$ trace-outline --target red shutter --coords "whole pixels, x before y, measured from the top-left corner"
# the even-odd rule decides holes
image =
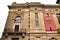
[[[54,14],[50,13],[51,23],[50,25],[53,31],[56,31],[56,27],[54,17],[53,19],[53,15]]]
[[[54,21],[53,14],[49,14],[49,17],[51,20],[50,24],[47,20],[48,16],[46,16],[46,13],[43,13],[44,22],[46,30],[47,31],[52,31],[50,30],[55,31],[56,31],[56,26]]]

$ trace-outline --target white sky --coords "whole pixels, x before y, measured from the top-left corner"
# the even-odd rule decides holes
[[[0,0],[0,38],[1,36],[5,26],[6,21],[8,14],[8,10],[9,10],[7,6],[10,5],[11,5],[12,2],[22,3],[29,2],[41,2],[43,4],[56,4],[56,1],[58,0]]]

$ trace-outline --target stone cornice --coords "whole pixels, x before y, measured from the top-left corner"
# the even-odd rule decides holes
[[[60,8],[60,5],[48,5],[42,4],[38,2],[32,2],[30,3],[26,2],[28,3],[24,3],[20,4],[22,3],[18,4],[14,2],[13,1],[12,5],[8,5],[9,10],[10,9],[19,8],[25,8],[36,7],[48,8]]]

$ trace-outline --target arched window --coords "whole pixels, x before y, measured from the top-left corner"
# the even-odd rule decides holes
[[[16,23],[20,23],[21,21],[21,16],[16,16],[15,19],[14,23],[15,22]]]
[[[48,39],[51,40],[57,40],[57,39],[53,37],[54,38]]]

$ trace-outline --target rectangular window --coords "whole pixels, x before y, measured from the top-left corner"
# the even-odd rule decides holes
[[[59,24],[60,24],[60,14],[56,14]]]
[[[19,25],[15,25],[15,30],[14,28],[15,32],[17,32],[19,31]]]
[[[19,40],[19,38],[12,38],[12,40]]]
[[[36,27],[39,26],[38,14],[39,13],[35,13],[35,19]]]

